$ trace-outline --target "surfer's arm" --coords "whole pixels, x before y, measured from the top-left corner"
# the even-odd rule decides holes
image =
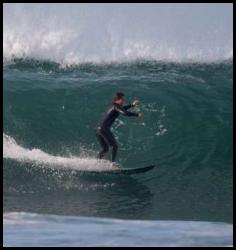
[[[139,100],[135,100],[135,101],[132,102],[134,103],[127,105],[123,106],[123,108],[127,110],[131,108],[139,105],[140,103],[140,101]]]
[[[122,107],[126,110],[127,110],[135,106],[132,104],[128,104],[130,105],[126,105]]]
[[[139,114],[137,113],[127,111],[124,107],[116,105],[115,108],[119,113],[124,115],[127,116],[139,116]]]

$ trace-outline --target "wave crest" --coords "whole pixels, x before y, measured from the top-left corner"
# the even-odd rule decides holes
[[[193,61],[204,62],[229,59],[233,57],[232,15],[231,6],[204,6],[205,15],[200,4],[197,8],[181,5],[182,11],[187,15],[179,16],[179,5],[171,8],[164,5],[141,4],[134,7],[127,5],[122,6],[118,4],[108,5],[65,4],[61,5],[27,4],[5,4],[4,9],[3,52],[5,58],[20,57],[27,57],[54,61],[62,65],[69,65],[73,64],[130,61],[140,59],[177,62]],[[195,23],[194,18],[198,19],[199,24]],[[186,27],[187,22],[190,28]],[[199,19],[200,14],[203,18]],[[223,18],[218,19],[219,15]],[[224,11],[220,10],[224,7]]]

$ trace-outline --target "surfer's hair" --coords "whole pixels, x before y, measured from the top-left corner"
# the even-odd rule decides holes
[[[118,100],[122,99],[124,95],[124,93],[118,92],[117,92],[115,96],[113,98],[113,103],[117,101]]]

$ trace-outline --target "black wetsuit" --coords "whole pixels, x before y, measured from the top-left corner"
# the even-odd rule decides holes
[[[115,139],[110,129],[112,124],[119,115],[120,114],[122,114],[126,116],[138,116],[138,113],[131,112],[127,111],[129,108],[134,107],[131,103],[131,105],[122,106],[118,104],[114,103],[113,103],[112,107],[107,111],[104,117],[96,130],[96,135],[102,147],[102,149],[98,154],[97,158],[101,159],[108,150],[110,145],[112,148],[112,160],[114,163],[116,156],[118,147]]]

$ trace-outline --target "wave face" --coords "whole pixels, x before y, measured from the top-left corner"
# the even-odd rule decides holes
[[[224,221],[232,223],[232,144],[233,65],[232,60],[232,4],[128,4],[124,5],[118,4],[4,4],[3,47],[4,56],[3,79],[3,164],[4,212],[21,212],[87,216],[99,216],[131,219]],[[110,162],[110,152],[102,162],[95,159],[99,146],[95,134],[95,129],[103,114],[109,106],[113,95],[119,91],[124,92],[128,103],[135,99],[141,99],[141,105],[133,110],[143,112],[144,116],[140,118],[120,116],[112,128],[114,134],[118,142],[118,164],[124,168],[140,167],[156,163],[156,168],[146,173],[132,176],[113,176],[102,173],[112,169]]]
[[[3,137],[4,211],[19,211],[75,215],[115,217],[133,219],[165,219],[223,221],[232,222],[232,105],[233,101],[232,90],[232,61],[216,63],[171,63],[142,60],[131,63],[89,64],[81,64],[63,68],[56,62],[16,58],[13,63],[4,66],[3,105],[3,114],[4,128]],[[113,95],[116,91],[124,91],[128,103],[137,98],[141,100],[141,105],[133,110],[144,112],[144,116],[140,118],[120,116],[112,128],[119,145],[118,160],[120,167],[139,167],[155,163],[158,167],[147,173],[133,176],[109,176],[101,172],[110,168],[110,152],[101,164],[95,158],[100,147],[95,136],[95,129],[103,114],[109,106]],[[82,174],[75,170],[97,170],[95,174]]]
[[[105,62],[132,61],[138,59],[144,59],[162,61],[182,62],[186,61],[209,62],[233,58],[233,11],[232,4],[142,4],[84,4],[4,4],[3,29],[3,43],[4,59],[9,60],[13,57],[26,57],[53,61],[63,64],[77,64],[87,62],[94,62],[98,63]]]

